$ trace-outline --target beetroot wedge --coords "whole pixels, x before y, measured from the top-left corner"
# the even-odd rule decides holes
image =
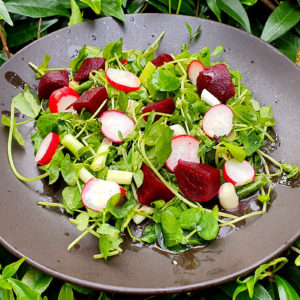
[[[48,99],[52,93],[54,91],[58,89],[69,85],[69,75],[67,71],[59,70],[52,70],[54,71],[50,71],[43,75],[40,81],[38,89],[38,98],[41,99]]]
[[[96,87],[85,92],[69,107],[73,107],[79,114],[84,107],[86,111],[87,111],[93,114],[94,114],[101,105],[108,97],[107,92],[105,87]],[[98,117],[105,111],[107,110],[108,106],[108,101],[107,101],[97,116]]]
[[[89,79],[89,75],[92,70],[97,70],[106,68],[105,67],[105,63],[106,59],[105,58],[101,58],[96,57],[92,58],[86,58],[82,63],[74,78],[75,81],[85,81]]]
[[[154,111],[164,113],[171,114],[174,112],[175,108],[174,102],[172,97],[153,103],[148,104],[142,111],[143,114],[151,111],[154,110]],[[155,121],[156,121],[162,117],[156,114]],[[149,116],[145,116],[144,118],[147,122],[148,117]]]
[[[220,187],[220,171],[217,169],[209,165],[180,160],[174,170],[175,175],[178,183],[179,188],[186,198],[198,202],[206,202],[210,200],[214,197],[218,195],[218,191]]]
[[[199,73],[197,80],[197,84],[198,92],[201,96],[201,92],[205,89],[215,96],[219,101],[226,102],[227,100],[235,95],[235,89],[232,80],[231,76],[228,69],[225,64],[218,64],[210,67],[206,67],[203,71]]]
[[[158,67],[162,65],[166,62],[174,61],[173,60],[173,59],[169,54],[163,53],[162,54],[158,56],[158,57],[153,60],[152,61],[153,64],[157,67]]]
[[[159,200],[163,200],[168,201],[174,197],[174,195],[158,178],[155,174],[147,165],[143,164],[141,168],[144,174],[144,180],[142,185],[137,189],[138,200],[140,204],[150,206],[153,201]]]

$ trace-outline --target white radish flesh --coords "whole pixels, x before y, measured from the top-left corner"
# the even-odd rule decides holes
[[[244,185],[253,181],[255,177],[255,172],[253,167],[249,162],[245,160],[241,163],[234,159],[233,159],[226,161],[223,167],[223,174],[225,181],[230,182],[235,186],[239,186]]]
[[[186,132],[183,126],[179,124],[173,124],[175,125],[171,125],[170,127],[173,131],[173,136],[186,135]]]
[[[41,143],[39,147],[35,157],[35,161],[37,164],[44,165],[49,163],[54,155],[58,147],[59,143],[59,137],[56,133],[50,132],[44,139]]]
[[[199,142],[197,139],[192,136],[186,135],[179,135],[181,136],[177,136],[172,139],[172,145],[171,143],[172,150],[171,154],[165,164],[168,169],[172,172],[174,172],[175,167],[177,166],[178,162],[180,159],[188,162],[194,162],[199,163],[199,159],[197,153],[198,155]]]
[[[122,143],[123,141],[119,136],[119,131],[124,139],[125,138],[134,131],[135,123],[130,117],[123,113],[119,111],[114,110],[110,110],[103,113],[100,117],[100,121],[102,124],[101,131],[105,137],[112,141],[113,142],[118,143]]]
[[[202,124],[202,128],[206,135],[211,138],[216,137],[224,136],[228,136],[230,134],[233,127],[232,118],[233,120],[233,113],[230,107],[224,104],[219,104],[215,106],[214,106],[207,111],[203,118]]]
[[[213,106],[217,105],[221,103],[214,95],[207,90],[205,89],[203,89],[203,90],[200,97],[202,101],[203,100],[206,103],[211,106]]]
[[[237,195],[233,184],[228,182],[223,184],[222,184],[220,188],[218,193],[220,205],[225,209],[228,210],[232,210],[238,208],[239,204],[239,199]]]
[[[196,86],[197,84],[197,78],[200,72],[202,72],[205,68],[205,66],[200,62],[196,60],[193,60],[189,65],[187,71],[188,78],[192,83],[192,84]]]

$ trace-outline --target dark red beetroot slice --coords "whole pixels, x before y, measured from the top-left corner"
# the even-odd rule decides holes
[[[199,202],[206,202],[210,200],[217,195],[220,187],[220,171],[217,169],[209,165],[180,160],[174,170],[175,175],[177,180],[180,191],[184,194],[185,197],[191,200]]]
[[[105,87],[98,87],[91,89],[83,93],[70,107],[73,107],[79,114],[84,107],[86,111],[87,111],[93,114],[94,114],[101,105],[108,97],[107,92]],[[105,111],[108,109],[108,101],[107,101],[97,116],[98,117]]]
[[[166,62],[174,61],[173,60],[173,59],[169,54],[163,53],[162,54],[158,56],[158,57],[153,60],[152,61],[153,64],[157,67],[158,67],[162,65]]]
[[[144,180],[142,185],[137,189],[138,200],[140,204],[150,206],[153,201],[159,200],[163,200],[167,201],[171,200],[174,196],[174,195],[158,178],[155,174],[147,165],[143,164],[141,168],[144,174]]]
[[[205,89],[211,93],[221,101],[226,102],[227,100],[235,95],[235,89],[232,80],[231,76],[225,64],[218,64],[213,66],[205,68],[202,72],[200,72],[197,79],[197,84],[198,92],[201,96],[201,92]]]
[[[96,57],[92,58],[86,58],[82,63],[74,78],[75,81],[85,81],[89,79],[89,75],[92,70],[97,70],[106,68],[105,67],[105,63],[106,59],[105,58],[101,58]]]
[[[174,102],[172,97],[153,103],[148,104],[142,111],[143,114],[151,111],[154,110],[154,111],[164,113],[171,114],[174,112],[175,108]],[[156,121],[162,117],[158,115],[155,117],[155,121]],[[149,116],[145,116],[144,118],[147,122],[148,117]]]
[[[54,71],[50,71],[43,75],[40,81],[38,89],[38,98],[41,99],[48,99],[52,93],[54,91],[58,89],[69,85],[69,75],[67,71],[59,70],[52,70]]]

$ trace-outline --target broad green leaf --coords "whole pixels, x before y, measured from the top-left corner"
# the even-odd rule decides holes
[[[122,1],[114,0],[102,0],[101,3],[101,8],[103,13],[114,17],[124,22],[126,22],[126,20],[122,7]]]
[[[22,280],[23,283],[30,287],[38,293],[42,293],[47,289],[51,282],[53,278],[45,274],[40,272],[37,270],[33,268],[32,268],[28,270],[23,277]]]
[[[55,132],[57,129],[58,123],[58,119],[55,115],[51,114],[45,114],[41,116],[40,116],[36,124],[41,136],[44,138],[47,134],[51,132]]]
[[[38,34],[39,20],[32,19],[30,20],[26,19],[21,21],[15,22],[15,25],[11,28],[7,28],[7,43],[9,48],[11,48],[19,46],[23,44],[36,38],[37,38]],[[46,20],[42,20],[41,28],[40,33],[44,32],[48,28],[56,23],[57,23],[58,19],[56,18],[57,19]]]
[[[11,284],[14,291],[17,296],[17,299],[28,300],[40,300],[41,298],[40,294],[24,283],[20,281],[13,278],[9,278],[8,280],[10,284]]]
[[[11,290],[12,288],[10,284],[5,280],[1,278],[0,279],[0,290],[3,289],[7,290]],[[1,300],[1,295],[0,298]]]
[[[179,13],[189,15],[194,15],[195,4],[194,1],[190,1],[184,0],[186,1],[181,1],[181,4]],[[171,3],[172,10],[177,11],[177,10],[179,3],[180,0],[172,0]],[[167,7],[169,6],[170,0],[157,0],[157,2],[159,2],[163,4]]]
[[[25,144],[24,139],[20,132],[18,131],[18,127],[14,124],[16,124],[16,120],[14,118],[13,123],[14,121],[13,132],[13,136],[16,141],[17,141],[20,146],[24,146]],[[2,125],[10,127],[10,119],[3,114],[1,119],[1,123]]]
[[[115,56],[116,53],[116,55],[120,55],[122,54],[122,50],[123,40],[121,37],[120,40],[117,42],[111,42],[107,44],[103,50],[103,56],[105,59],[109,59]]]
[[[8,58],[6,53],[2,50],[0,50],[0,65],[1,65],[5,62],[6,62]]]
[[[297,35],[290,32],[287,32],[286,34],[279,38],[274,41],[274,45],[283,53],[287,56],[293,61],[296,61],[297,51],[299,49],[300,45],[300,37]]]
[[[152,224],[146,226],[141,237],[141,240],[147,243],[153,244],[156,240],[157,239],[156,237],[155,226]]]
[[[137,13],[142,9],[146,2],[146,0],[133,0],[128,3],[127,3],[126,7],[127,13],[131,14],[136,13]]]
[[[85,3],[98,15],[100,14],[101,10],[101,0],[79,0],[84,3]]]
[[[247,32],[251,33],[251,30],[248,16],[243,6],[240,2],[239,0],[216,0],[218,7],[227,14],[234,19],[244,27]]]
[[[179,88],[180,84],[180,79],[176,77],[174,73],[168,70],[161,69],[157,69],[151,76],[150,79],[150,83],[155,90],[160,91],[164,91],[168,92],[177,90]]]
[[[74,290],[82,294],[87,295],[94,293],[94,290],[90,290],[90,289],[84,287],[78,286],[68,283],[65,284],[70,287]]]
[[[120,219],[124,218],[129,212],[129,211],[133,209],[135,205],[134,201],[128,200],[124,203],[123,204],[124,199],[122,194],[117,194],[112,197],[111,197],[107,203],[106,207],[108,210],[115,218]]]
[[[84,46],[80,49],[76,58],[69,62],[70,67],[71,67],[73,72],[76,73],[78,70],[83,60],[87,57],[86,50],[86,45],[82,45]],[[83,84],[85,84],[84,82]]]
[[[214,215],[210,212],[206,211],[203,211],[202,216],[199,223],[199,230],[197,231],[199,236],[204,239],[207,240],[211,240],[215,239],[219,231],[219,226],[217,220]]]
[[[148,0],[148,3],[153,6],[161,12],[164,13],[168,14],[168,12],[169,12],[167,8],[156,0]]]
[[[102,254],[104,259],[107,260],[109,253],[110,248],[110,244],[111,244],[106,235],[101,235],[100,239],[99,240],[99,249],[101,253]]]
[[[251,6],[252,6],[257,3],[257,0],[242,0],[241,2],[246,5]]]
[[[182,229],[189,230],[191,231],[197,228],[199,225],[201,219],[202,213],[202,208],[191,208],[182,212],[182,213],[179,219],[179,223]],[[198,229],[201,230],[201,228]]]
[[[11,26],[13,26],[14,25],[12,20],[6,7],[3,1],[1,0],[0,1],[0,17]]]
[[[78,223],[77,228],[79,231],[83,231],[84,230],[88,227],[89,223],[89,216],[87,212],[81,212],[78,216],[77,214],[76,220]]]
[[[234,158],[239,162],[241,162],[245,159],[246,155],[246,154],[245,150],[241,147],[232,143],[223,142],[224,145],[233,157]]]
[[[165,163],[172,151],[171,143],[172,143],[173,132],[170,128],[170,127],[165,124],[162,124],[161,129],[160,135],[155,145],[155,150],[156,158],[159,163]]]
[[[300,298],[292,286],[283,278],[277,275],[274,275],[274,279],[275,278],[278,290],[279,298],[281,299],[285,299],[290,300],[288,299],[295,300],[299,300]]]
[[[260,38],[267,42],[271,42],[275,40],[283,35],[297,24],[300,20],[300,9],[296,7],[292,4],[286,1],[282,1],[278,7],[274,10],[267,20]]]
[[[69,11],[61,5],[60,0],[51,0],[53,1],[45,0],[38,0],[40,1],[32,0],[4,0],[5,4],[9,12],[17,14],[34,18],[40,18],[54,16],[62,16],[69,17]]]
[[[299,267],[300,267],[300,254],[295,260],[295,265]]]
[[[128,104],[128,97],[125,92],[121,91],[120,92],[118,96],[118,101],[119,107],[122,112],[126,112],[126,111]]]
[[[64,188],[62,192],[63,202],[64,206],[66,206],[67,211],[71,213],[77,209],[78,209],[84,206],[83,205],[81,201],[81,197],[80,192],[77,186],[72,186],[74,187],[68,186]]]
[[[250,299],[248,292],[246,291],[243,292],[238,295],[237,300],[272,300],[272,297],[262,285],[258,283],[255,284],[253,296]]]
[[[80,9],[77,4],[75,0],[70,0],[71,2],[71,14],[70,19],[68,25],[69,26],[70,26],[83,22],[82,14],[81,13]]]
[[[221,11],[217,5],[216,0],[206,0],[206,2],[211,11],[214,13],[217,18],[220,23],[221,21]]]
[[[17,272],[19,268],[26,259],[26,257],[24,257],[13,263],[8,265],[3,269],[2,274],[3,279],[7,279],[11,277]]]
[[[58,300],[74,300],[74,298],[73,291],[71,287],[65,283],[61,288],[58,296]]]
[[[38,71],[41,71],[39,72],[45,73],[46,70],[50,61],[50,57],[46,52],[44,58],[44,59],[40,66],[38,67]],[[41,73],[37,72],[36,75],[37,79],[41,78],[42,77]]]
[[[61,164],[61,172],[64,179],[67,184],[71,186],[75,186],[76,184],[76,175],[77,171],[73,163],[70,158],[70,154],[66,154],[64,159]]]
[[[218,45],[213,51],[211,55],[211,56],[215,56],[221,53],[221,51],[222,53],[224,49],[223,45]]]

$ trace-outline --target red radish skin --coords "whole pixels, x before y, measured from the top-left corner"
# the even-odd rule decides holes
[[[81,200],[84,206],[96,212],[102,211],[106,206],[110,198],[117,194],[123,194],[126,198],[126,193],[124,188],[120,187],[117,183],[96,178],[92,178],[85,184],[82,190],[81,195]]]
[[[45,165],[49,163],[54,155],[58,147],[59,143],[59,137],[56,133],[50,132],[43,140],[40,145],[36,154],[35,158],[35,162],[40,165]]]
[[[123,60],[121,62],[122,65],[124,65],[128,62],[127,61],[124,57]]]
[[[156,58],[152,60],[152,63],[157,67],[161,66],[166,62],[174,61],[173,60],[173,59],[169,54],[163,53]]]
[[[69,108],[71,107],[75,109],[79,114],[84,107],[86,111],[87,111],[93,114],[95,113],[105,100],[107,100],[105,104],[101,110],[97,115],[98,118],[103,112],[107,111],[108,107],[108,97],[107,92],[105,87],[97,87],[92,89],[91,89],[83,93]]]
[[[197,60],[193,60],[189,65],[187,70],[187,74],[188,78],[192,83],[192,84],[196,86],[197,84],[197,80],[199,73],[203,71],[205,68],[205,67],[202,63]]]
[[[175,105],[172,97],[157,102],[151,103],[145,106],[142,110],[142,114],[144,114],[152,111],[153,110],[157,112],[169,114],[173,114],[173,113],[175,109]],[[155,122],[163,116],[157,115],[155,117]],[[148,118],[148,115],[143,117],[147,122]]]
[[[74,90],[68,87],[63,87],[53,92],[50,96],[48,104],[51,113],[66,112],[74,112],[74,109],[68,107],[72,104],[79,98],[79,94]]]
[[[223,166],[223,175],[226,182],[230,182],[231,183],[235,186],[241,186],[249,183],[254,181],[255,175],[255,171],[253,167],[249,162],[245,160],[241,163],[235,160],[236,159],[233,159],[226,161],[224,165]]]
[[[141,168],[144,174],[144,178],[143,183],[137,190],[138,200],[140,204],[150,206],[153,201],[160,200],[170,201],[175,195],[163,184],[155,174],[147,165],[143,164]]]
[[[126,93],[133,91],[139,90],[141,83],[140,79],[134,74],[132,72],[121,70],[110,68],[108,68],[105,73],[106,78],[111,85],[118,90],[124,91]]]
[[[67,71],[59,70],[52,70],[54,71],[50,71],[43,75],[39,83],[38,92],[38,98],[41,99],[48,99],[52,93],[54,91],[58,89],[69,85],[69,75]]]
[[[217,169],[209,165],[192,162],[187,162],[180,159],[174,171],[177,181],[180,190],[186,198],[198,202],[206,202],[217,196],[220,186],[220,170]]]
[[[199,142],[195,137],[188,135],[180,135],[173,138],[171,146],[172,146],[172,150],[171,154],[165,164],[168,169],[172,172],[174,172],[175,167],[177,166],[178,162],[180,159],[188,162],[192,162],[199,163],[199,159],[197,155],[199,146]]]
[[[105,69],[105,64],[106,60],[105,58],[101,58],[96,57],[92,58],[88,58],[84,59],[79,69],[74,77],[74,81],[85,81],[89,79],[89,75],[92,70],[96,70],[96,71],[100,69]]]
[[[202,128],[204,132],[208,137],[213,138],[215,137],[218,138],[221,136],[227,136],[231,133],[233,126],[232,120],[233,118],[233,113],[230,107],[224,104],[218,104],[209,109],[206,113],[203,118],[202,124]]]
[[[218,64],[210,67],[206,67],[203,71],[199,73],[199,75],[197,79],[197,83],[198,93],[201,95],[202,90],[205,89],[211,93],[218,99],[222,102],[226,102],[227,100],[235,95],[235,89],[232,80],[231,76],[227,67],[225,64]]]
[[[128,116],[122,112],[115,110],[111,110],[104,112],[100,117],[100,121],[102,125],[101,130],[104,136],[113,142],[118,143],[122,143],[123,141],[119,136],[118,132],[120,131],[123,138],[126,138],[129,134],[133,132],[135,126],[135,122]]]

